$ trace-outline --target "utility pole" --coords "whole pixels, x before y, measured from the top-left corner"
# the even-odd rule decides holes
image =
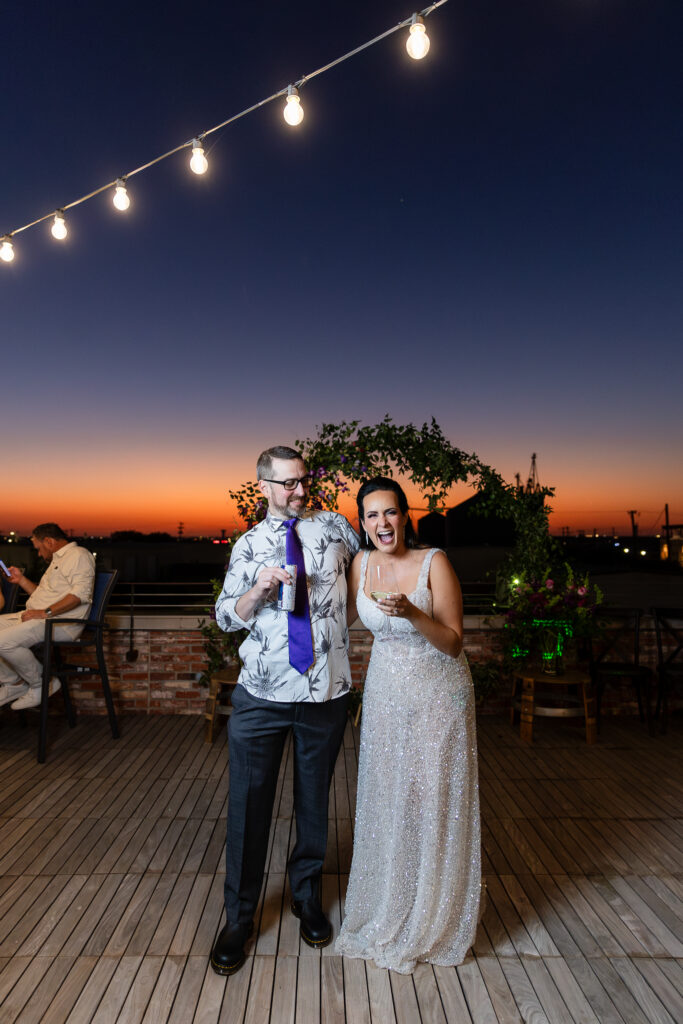
[[[665,503],[665,522],[664,526],[666,541],[669,542],[671,529],[669,519],[669,508],[668,503]]]
[[[632,535],[634,539],[638,537],[638,527],[635,521],[635,517],[638,513],[637,510],[629,510],[627,513],[631,519]]]

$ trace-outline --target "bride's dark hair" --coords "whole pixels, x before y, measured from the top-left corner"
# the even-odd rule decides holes
[[[374,550],[373,542],[366,542],[363,526],[364,511],[363,504],[365,497],[376,491],[390,491],[396,495],[398,507],[403,514],[408,514],[408,503],[405,493],[399,484],[390,478],[378,476],[365,481],[360,488],[357,495],[357,504],[361,534],[361,547],[367,549]],[[417,548],[421,547],[410,518],[408,518],[405,525],[404,536],[406,547],[411,548]]]

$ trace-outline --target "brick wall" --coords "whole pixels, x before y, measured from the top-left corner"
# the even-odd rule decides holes
[[[198,685],[197,678],[204,668],[203,642],[194,619],[166,619],[141,623],[133,632],[132,645],[137,654],[134,660],[129,659],[130,638],[128,629],[115,621],[105,640],[105,654],[117,711],[159,714],[200,714],[204,712],[207,689]],[[500,630],[477,616],[467,616],[465,623],[465,650],[470,662],[483,661],[501,656]],[[77,709],[91,713],[106,713],[99,676],[77,676],[72,677],[71,688]],[[372,641],[371,635],[365,629],[352,629],[350,659],[353,682],[358,685],[365,677]],[[603,713],[638,713],[633,686],[625,680],[622,684],[611,684],[604,694]],[[642,661],[653,667],[656,662],[655,631],[646,629],[641,634]],[[508,705],[508,692],[506,688],[479,708],[484,713],[504,711]],[[94,652],[89,663],[95,665]]]

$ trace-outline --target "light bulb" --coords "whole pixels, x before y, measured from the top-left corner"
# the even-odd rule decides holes
[[[14,255],[13,245],[9,236],[6,236],[2,241],[0,248],[0,259],[8,263],[13,261]]]
[[[208,168],[208,162],[204,152],[202,142],[198,139],[193,140],[192,156],[190,162],[190,167],[193,172],[198,175],[204,174]]]
[[[53,224],[51,228],[51,233],[55,239],[62,240],[67,237],[67,229],[63,212],[57,211],[55,214]]]
[[[301,105],[298,91],[295,86],[290,85],[288,88],[287,98],[283,113],[284,118],[287,123],[292,126],[297,126],[303,119],[304,115],[304,111]]]
[[[426,56],[429,50],[430,45],[430,41],[425,29],[424,22],[422,16],[418,14],[413,14],[411,26],[410,24],[409,36],[406,42],[406,48],[409,55],[415,60],[419,60]]]
[[[117,179],[115,194],[113,198],[113,203],[117,210],[124,211],[128,209],[130,205],[130,198],[128,195],[124,179]]]

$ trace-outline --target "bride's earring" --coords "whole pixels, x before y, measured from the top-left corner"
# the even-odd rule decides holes
[[[370,547],[369,546],[369,539],[368,535],[367,530],[365,530],[365,534],[366,546]]]

